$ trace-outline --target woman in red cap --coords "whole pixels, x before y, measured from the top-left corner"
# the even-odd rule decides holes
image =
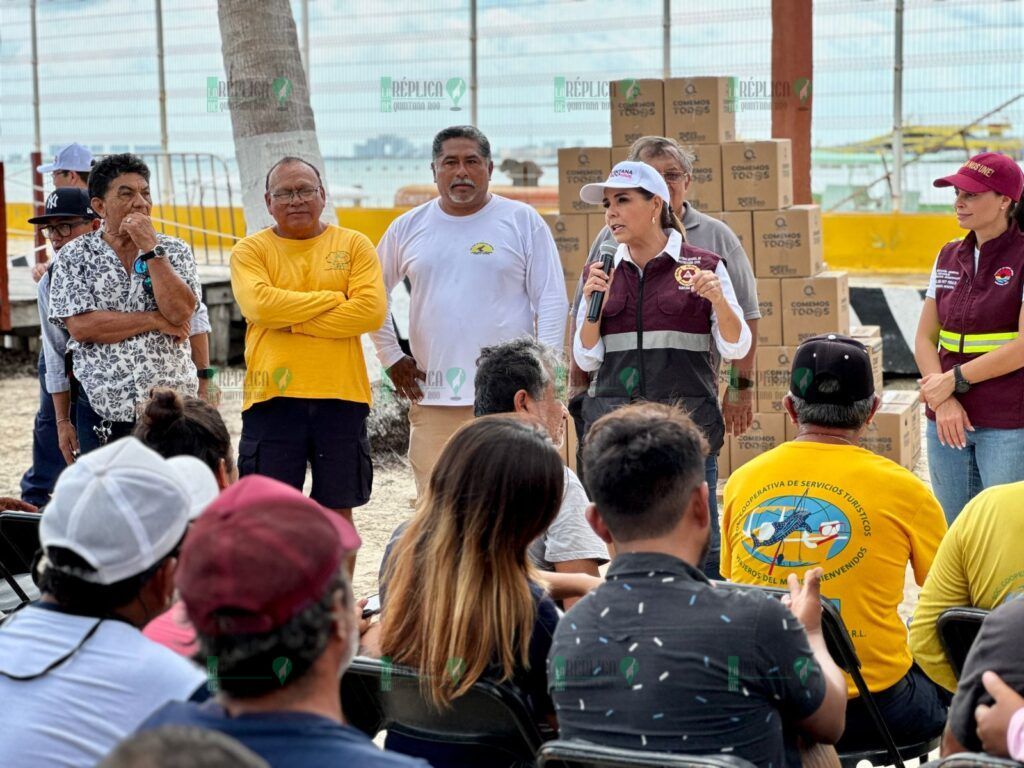
[[[982,153],[971,158],[953,175],[934,181],[936,187],[953,186],[957,194],[954,207],[960,226],[970,232],[963,238],[945,244],[936,259],[916,336],[915,357],[921,373],[921,399],[927,403],[929,467],[933,489],[950,524],[973,496],[989,486],[1024,480],[1024,339],[1020,335],[1024,322],[1024,205],[1021,200],[1024,189],[1024,173],[1014,160],[999,153]]]

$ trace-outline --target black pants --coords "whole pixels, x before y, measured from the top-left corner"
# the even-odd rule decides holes
[[[874,695],[882,717],[898,746],[903,746],[928,740],[941,734],[945,724],[952,695],[934,683],[914,664],[905,676],[893,686]],[[846,729],[836,748],[839,753],[884,746],[877,728],[862,701],[860,697],[848,701],[846,716]]]

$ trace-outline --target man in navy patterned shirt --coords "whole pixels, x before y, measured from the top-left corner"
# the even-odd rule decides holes
[[[563,738],[582,739],[614,747],[693,754],[730,753],[767,768],[801,765],[795,734],[810,742],[835,743],[843,732],[847,691],[843,675],[828,654],[820,624],[819,568],[807,574],[804,586],[791,574],[788,606],[767,597],[714,587],[698,569],[709,543],[710,520],[704,470],[707,445],[697,426],[677,408],[650,403],[624,407],[600,419],[589,432],[582,456],[592,502],[586,514],[593,530],[616,551],[606,582],[577,603],[559,623],[548,659],[548,681]]]

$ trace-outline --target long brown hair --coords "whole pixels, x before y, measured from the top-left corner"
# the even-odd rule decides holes
[[[527,546],[550,525],[557,513],[564,492],[564,468],[557,450],[541,428],[510,415],[480,417],[459,429],[447,443],[431,475],[427,492],[386,566],[386,593],[382,617],[381,650],[394,663],[417,667],[424,696],[440,709],[468,690],[493,662],[500,670],[499,681],[510,680],[517,667],[527,667],[529,644],[536,616],[536,606],[528,585],[534,572],[527,558]]]

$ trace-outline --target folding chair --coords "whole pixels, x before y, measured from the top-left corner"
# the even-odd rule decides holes
[[[838,609],[826,598],[822,596],[822,629],[830,655],[837,665],[851,677],[880,736],[881,748],[872,748],[839,754],[840,763],[845,768],[854,768],[860,761],[867,760],[874,766],[892,765],[898,768],[904,768],[904,760],[918,758],[922,763],[926,761],[928,754],[939,746],[940,740],[938,736],[923,742],[905,745],[897,745],[884,720],[873,695],[868,688],[860,671],[861,665],[854,646]],[[727,582],[715,582],[715,586],[749,592],[756,591],[777,599],[788,594],[788,590]]]
[[[39,546],[38,526],[41,515],[34,513],[3,511],[0,515],[0,577],[6,585],[0,584],[0,610],[10,612],[22,604],[38,598],[39,593],[31,578],[31,563]]]
[[[1024,764],[1007,758],[1003,758],[981,753],[957,753],[923,765],[922,768],[1022,768]]]
[[[633,749],[612,748],[575,740],[556,740],[543,744],[538,755],[538,768],[658,768],[663,766],[667,768],[753,768],[753,764],[739,757],[728,755],[695,756],[657,752],[640,752]]]
[[[515,686],[479,681],[465,694],[453,701],[450,709],[438,710],[421,695],[418,673],[410,668],[388,665],[377,659],[356,657],[341,679],[341,696],[347,722],[373,738],[382,730],[431,741],[488,748],[494,757],[490,765],[534,766],[536,753],[546,736],[534,721],[525,698]]]
[[[941,612],[936,625],[942,647],[957,679],[959,680],[964,663],[983,622],[989,611],[971,607],[953,607]]]

